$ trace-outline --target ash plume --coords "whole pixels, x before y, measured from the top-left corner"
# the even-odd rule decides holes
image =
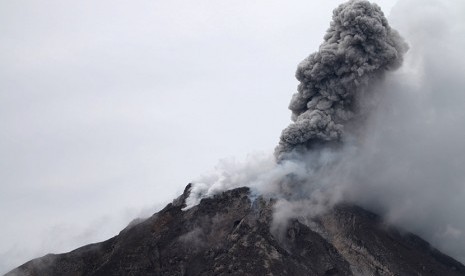
[[[397,69],[402,63],[404,54],[407,50],[407,45],[396,31],[391,28],[379,6],[366,1],[352,0],[335,9],[333,13],[333,19],[318,52],[312,54],[300,63],[295,76],[300,82],[297,93],[293,95],[289,108],[292,112],[293,123],[283,130],[279,143],[275,151],[275,157],[280,160],[293,151],[301,152],[315,145],[323,143],[341,141],[344,135],[346,125],[362,114],[360,103],[360,98],[369,93],[369,85],[374,81],[383,77],[386,71]]]
[[[333,21],[318,52],[311,55],[298,66],[297,75],[300,85],[290,104],[294,122],[284,130],[273,156],[251,156],[243,163],[227,160],[220,163],[213,173],[199,178],[193,187],[187,208],[194,206],[202,199],[232,188],[247,186],[258,194],[278,199],[273,215],[276,227],[296,217],[303,221],[321,213],[339,202],[353,203],[379,214],[388,222],[419,235],[444,252],[465,263],[465,214],[462,209],[465,198],[465,148],[462,143],[465,139],[464,78],[465,60],[462,53],[465,46],[465,38],[461,34],[465,32],[464,3],[458,0],[402,0],[391,11],[390,22],[407,39],[410,49],[397,32],[389,26],[378,6],[365,1],[350,1],[338,7],[334,12]]]

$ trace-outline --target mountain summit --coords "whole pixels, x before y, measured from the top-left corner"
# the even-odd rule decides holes
[[[229,190],[210,198],[202,199],[198,205],[183,211],[192,185],[188,185],[182,195],[162,210],[147,219],[134,221],[116,236],[104,242],[87,245],[65,254],[50,254],[30,261],[6,274],[7,276],[32,275],[465,275],[465,266],[435,249],[416,235],[400,231],[383,223],[380,217],[357,206],[339,205],[307,223],[292,218],[284,227],[273,227],[273,207],[275,199],[254,198],[246,187]]]

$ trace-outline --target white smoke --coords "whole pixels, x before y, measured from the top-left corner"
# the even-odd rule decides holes
[[[414,0],[399,1],[391,13],[391,22],[408,41],[410,49],[403,67],[400,71],[390,76],[380,88],[387,91],[379,109],[370,119],[359,154],[345,165],[347,173],[343,176],[348,185],[344,188],[346,196],[357,203],[383,214],[388,220],[420,235],[440,249],[465,263],[465,172],[463,168],[465,161],[465,77],[465,60],[462,53],[465,48],[465,2],[450,0],[443,1],[435,0],[422,1]]]
[[[271,153],[250,157],[244,162],[229,160],[222,161],[216,171],[209,176],[198,179],[192,188],[193,194],[188,202],[188,209],[204,198],[230,188],[249,185],[256,193],[278,199],[274,216],[276,221],[284,221],[292,217],[303,217],[318,214],[339,201],[349,201],[381,214],[390,222],[418,234],[446,253],[465,263],[465,171],[463,167],[465,163],[465,59],[462,52],[465,47],[465,3],[459,1],[419,0],[402,0],[392,11],[391,22],[409,42],[410,49],[406,56],[404,66],[397,72],[388,74],[373,87],[380,96],[377,100],[377,107],[363,123],[363,130],[343,138],[343,147],[320,147],[294,154],[276,163]]]

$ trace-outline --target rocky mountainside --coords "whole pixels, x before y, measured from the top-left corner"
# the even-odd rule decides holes
[[[282,231],[271,231],[273,200],[251,197],[248,187],[227,191],[212,198],[203,199],[200,204],[186,211],[182,210],[190,189],[190,184],[180,197],[150,218],[132,223],[116,236],[104,242],[88,245],[65,254],[51,254],[29,261],[5,275],[17,275],[465,275],[465,266],[435,249],[422,239],[410,233],[403,233],[384,224],[378,216],[355,206],[340,205],[313,221],[311,227],[293,219]]]

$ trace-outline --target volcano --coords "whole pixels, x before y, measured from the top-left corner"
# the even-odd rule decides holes
[[[253,197],[248,187],[232,189],[202,200],[194,207],[183,211],[192,186],[189,184],[182,195],[157,213],[146,219],[137,219],[132,222],[116,236],[103,242],[87,245],[65,254],[50,254],[30,261],[9,272],[6,276],[33,275],[465,275],[465,266],[435,249],[420,237],[388,225],[377,215],[356,206],[342,203],[310,220],[289,219],[284,228],[278,230],[273,228],[273,207],[276,201],[271,198]]]

